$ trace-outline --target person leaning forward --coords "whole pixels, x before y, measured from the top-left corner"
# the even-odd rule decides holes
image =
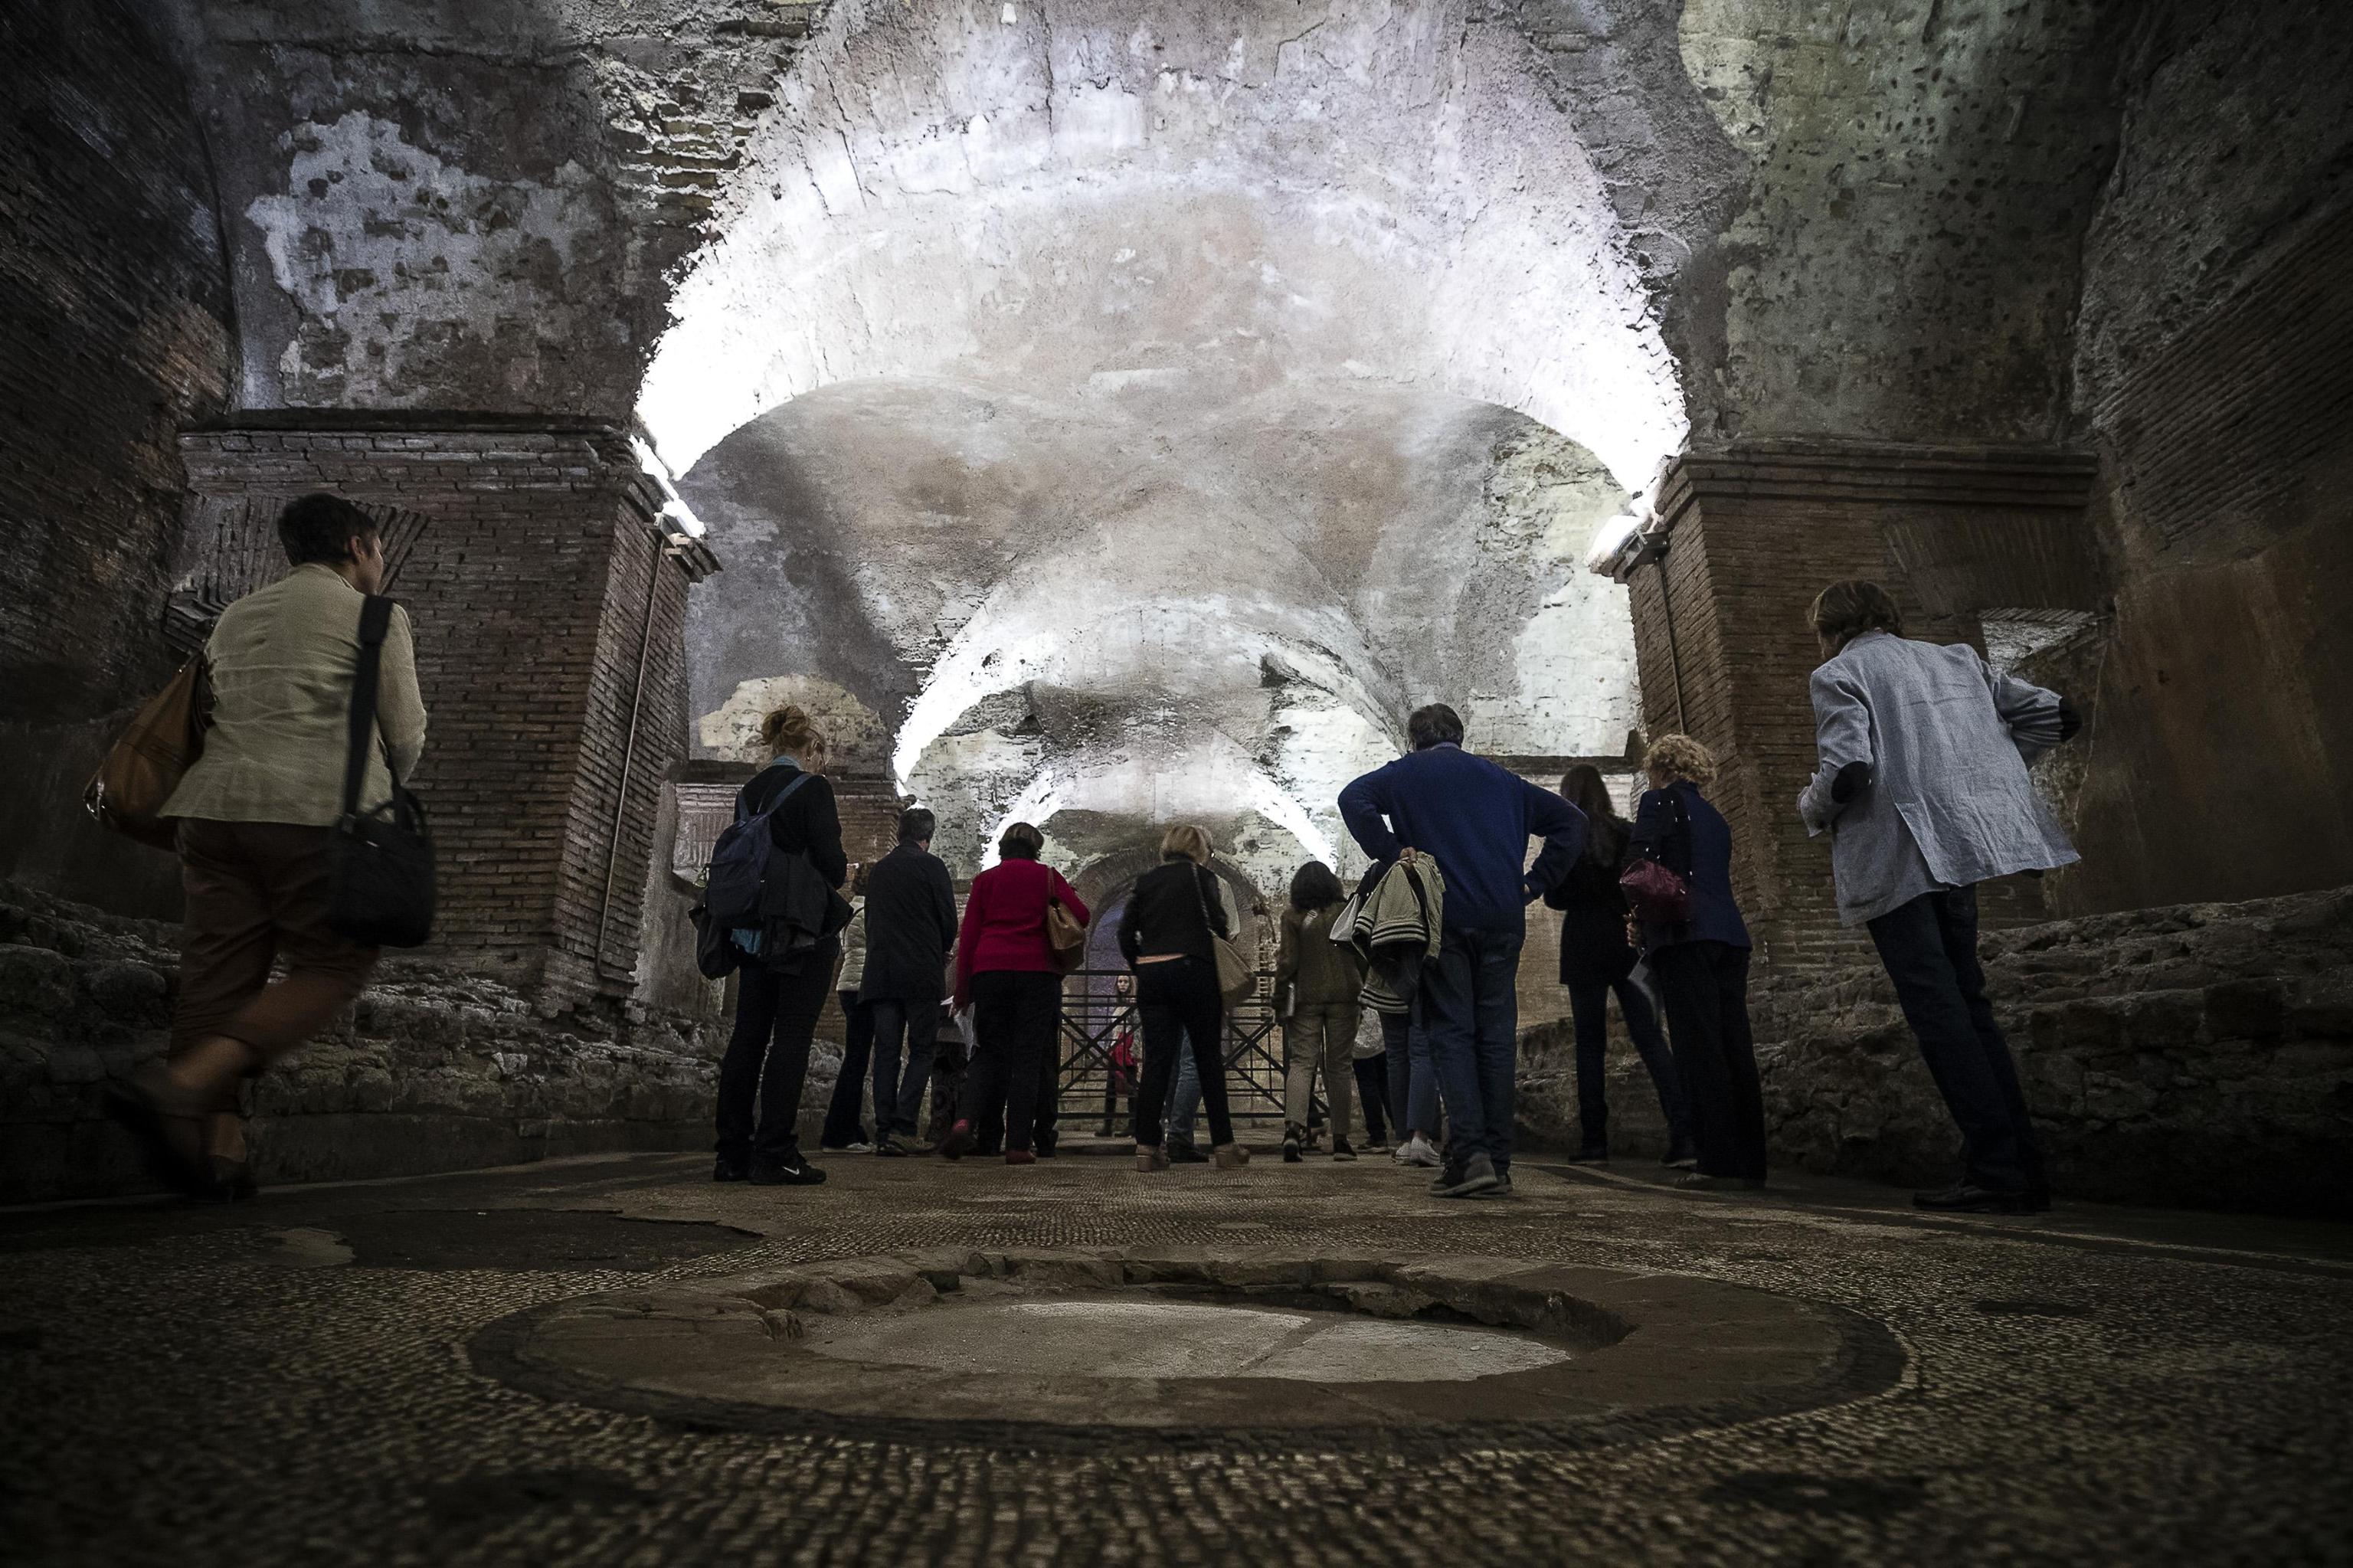
[[[1964,1138],[1964,1174],[1952,1187],[1916,1197],[1923,1208],[2027,1213],[2048,1208],[2048,1183],[2013,1059],[1987,998],[1978,950],[1977,883],[2010,873],[2055,869],[2079,858],[2031,784],[2026,762],[2075,733],[2076,717],[2059,695],[1991,669],[1973,647],[1935,645],[1904,637],[1898,606],[1879,584],[1852,580],[1832,584],[1815,599],[1810,614],[1824,661],[1810,680],[1817,723],[1818,768],[1797,802],[1810,834],[1833,833],[1832,865],[1841,923],[1867,926],[1931,1073]]]
[[[306,1042],[362,991],[379,955],[330,929],[329,841],[342,807],[362,606],[383,588],[386,568],[377,524],[348,500],[316,493],[288,504],[277,526],[292,569],[227,607],[206,645],[214,705],[203,750],[162,810],[176,821],[185,904],[180,984],[166,1062],[142,1072],[110,1105],[174,1184],[200,1196],[243,1197],[254,1191],[239,1105],[241,1085]],[[379,654],[378,731],[366,763],[359,803],[364,811],[389,801],[394,777],[407,778],[421,756],[426,729],[408,615],[396,604]],[[277,961],[287,970],[274,985],[269,979]]]

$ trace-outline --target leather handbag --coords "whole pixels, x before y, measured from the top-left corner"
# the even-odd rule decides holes
[[[1638,920],[1650,926],[1672,926],[1686,922],[1690,916],[1690,891],[1688,878],[1659,859],[1638,856],[1626,866],[1619,881],[1630,910]],[[1673,807],[1677,827],[1685,842],[1684,862],[1689,863],[1689,820],[1680,795],[1671,786],[1669,792]]]
[[[160,813],[202,751],[211,710],[211,693],[206,657],[200,652],[187,662],[162,690],[142,705],[108,752],[82,794],[85,810],[103,827],[153,847],[174,848],[177,823]]]
[[[1229,938],[1217,935],[1215,924],[1210,920],[1206,895],[1200,885],[1201,872],[1194,872],[1194,885],[1203,915],[1205,928],[1210,940],[1219,991],[1226,1007],[1230,1010],[1248,999],[1256,988],[1256,975],[1253,968],[1244,957],[1239,946]]]
[[[1045,927],[1050,951],[1058,972],[1067,975],[1078,969],[1083,961],[1086,943],[1086,928],[1072,917],[1059,899],[1050,898],[1045,911]]]
[[[389,626],[393,600],[372,594],[364,602],[360,622],[360,651],[350,710],[349,738],[341,812],[328,844],[331,876],[328,924],[337,934],[363,946],[417,947],[429,938],[436,903],[434,853],[422,803],[394,776],[391,800],[364,813],[358,807],[367,760],[378,730],[377,704],[382,644]]]

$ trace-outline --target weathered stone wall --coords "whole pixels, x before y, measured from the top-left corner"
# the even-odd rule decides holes
[[[608,1149],[689,1149],[707,1144],[723,1026],[660,1013],[632,1021],[612,1007],[580,1007],[557,1026],[543,1020],[533,998],[498,982],[404,959],[390,962],[345,1018],[248,1092],[257,1174],[263,1182],[354,1179],[515,1162]],[[151,1185],[127,1139],[101,1115],[102,1092],[164,1051],[177,980],[176,927],[104,915],[12,884],[0,885],[0,1202],[146,1191]],[[810,1093],[819,1106],[830,1077]]]
[[[2074,365],[2076,408],[2103,460],[2103,514],[2119,569],[2113,651],[2101,674],[2102,715],[2090,732],[2082,808],[2084,863],[2063,885],[2064,907],[2094,910],[2190,898],[2246,898],[2353,880],[2353,630],[2346,589],[2353,575],[2353,309],[2345,260],[2353,245],[2353,31],[2341,6],[2248,6],[2181,0],[2144,16],[2126,67],[2123,147],[2086,238],[2082,326]]]
[[[450,408],[628,417],[643,361],[666,318],[665,276],[702,238],[717,189],[808,30],[813,5],[632,6],[630,0],[394,0],[363,5],[290,0],[164,0],[214,146],[240,321],[242,395],[247,407]]]
[[[78,795],[121,721],[173,668],[162,619],[178,522],[178,428],[219,411],[229,393],[233,324],[204,141],[176,71],[143,23],[113,0],[26,0],[0,11],[0,101],[7,104],[0,144],[0,872],[60,889],[103,887],[124,906],[165,915],[176,908],[177,880],[168,864],[98,829],[79,813]]]
[[[1981,946],[1998,1017],[2011,1043],[2059,1193],[2092,1199],[2336,1213],[2353,1213],[2353,888],[2251,903],[2193,905],[2072,918],[1987,934]],[[1770,1139],[1778,1159],[1803,1167],[1926,1184],[1952,1178],[1959,1140],[1880,969],[1860,965],[1831,973],[1758,975],[1750,989]],[[1523,1119],[1531,1134],[1564,1143],[1575,1138],[1573,1050],[1565,1022],[1532,1032],[1523,1046]],[[1620,1036],[1613,1039],[1609,1080],[1613,1148],[1654,1152],[1663,1146],[1664,1124],[1641,1064]]]
[[[1696,440],[1823,434],[1919,441],[2049,442],[2060,435],[2083,221],[2115,154],[2116,108],[2113,81],[2120,7],[2086,1],[1968,6],[1943,0],[1690,0],[1680,7],[1680,55],[1692,84],[1749,168],[1736,212],[1679,285],[1689,319],[1683,376]]]

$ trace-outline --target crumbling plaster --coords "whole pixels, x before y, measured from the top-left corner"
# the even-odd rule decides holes
[[[1576,569],[1584,537],[1625,498],[1590,454],[1508,409],[1397,390],[1280,387],[1229,407],[1166,378],[1082,406],[942,382],[845,383],[790,402],[715,448],[682,483],[731,568],[697,588],[689,632],[692,695],[708,742],[740,730],[747,694],[785,674],[835,683],[891,729],[899,777],[944,816],[944,847],[973,865],[1005,820],[1124,821],[1130,835],[1171,820],[1202,818],[1272,885],[1310,853],[1355,863],[1334,804],[1346,779],[1395,755],[1409,707],[1442,696],[1466,708],[1475,743],[1489,750],[1554,755],[1618,751],[1636,712],[1630,634],[1621,588]]]

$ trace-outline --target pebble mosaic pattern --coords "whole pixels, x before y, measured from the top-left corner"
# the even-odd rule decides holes
[[[2353,1261],[2341,1228],[2263,1231],[2065,1207],[2032,1223],[1921,1222],[1873,1193],[1691,1199],[1618,1178],[1548,1174],[1524,1160],[1515,1201],[1448,1205],[1380,1161],[1141,1177],[1110,1161],[1073,1157],[1027,1170],[841,1159],[821,1190],[713,1187],[699,1160],[657,1157],[266,1195],[236,1210],[90,1209],[0,1216],[0,1557],[34,1563],[1540,1563],[2344,1562],[2352,1559]],[[464,1347],[500,1319],[569,1297],[826,1258],[936,1246],[1230,1245],[1476,1254],[1694,1274],[1831,1303],[1884,1322],[1911,1352],[1909,1374],[1887,1393],[1838,1406],[1612,1445],[1345,1451],[1274,1436],[1091,1455],[1018,1446],[706,1431],[538,1398],[474,1373]],[[439,1210],[466,1217],[522,1209],[584,1210],[755,1232],[761,1239],[659,1265],[493,1267],[470,1258],[365,1266],[343,1238],[375,1215]]]

